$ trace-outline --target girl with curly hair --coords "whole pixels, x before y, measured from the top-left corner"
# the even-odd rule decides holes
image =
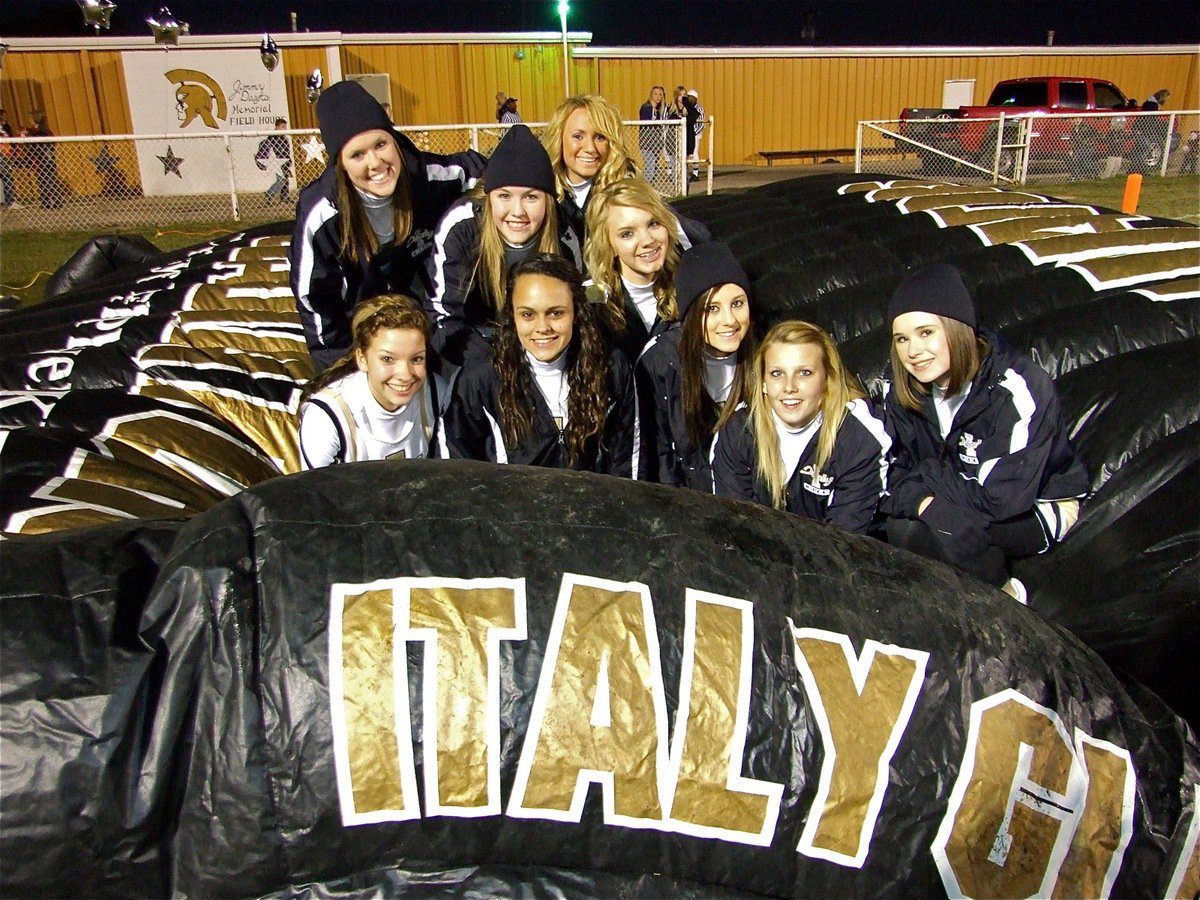
[[[441,418],[450,397],[450,387],[444,380],[428,371],[426,342],[428,323],[422,309],[411,298],[400,295],[383,295],[359,304],[352,319],[353,349],[309,383],[301,396],[299,432],[302,468],[311,469],[338,463],[395,458],[437,457],[441,439]]]
[[[568,260],[553,254],[537,254],[515,265],[508,275],[506,307],[496,336],[493,358],[472,361],[459,376],[446,421],[448,457],[591,471],[638,478],[639,431],[636,396],[630,367],[619,354],[609,351],[594,304],[587,302],[580,274]]]

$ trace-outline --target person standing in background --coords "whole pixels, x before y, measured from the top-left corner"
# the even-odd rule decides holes
[[[0,204],[7,208],[14,207],[16,198],[11,168],[11,159],[14,149],[11,145],[5,144],[0,149]],[[12,138],[15,136],[4,109],[0,109],[0,139]]]
[[[661,127],[642,127],[639,131],[639,145],[642,153],[644,166],[644,177],[653,184],[659,168],[659,162],[668,141],[667,130]],[[664,86],[652,86],[648,100],[640,106],[639,119],[643,121],[660,121],[668,118],[668,107],[666,103]]]
[[[256,166],[262,171],[268,171],[268,160],[273,157],[280,162],[272,184],[265,193],[265,199],[269,202],[274,198],[285,204],[290,202],[289,186],[292,164],[290,142],[287,136],[282,134],[271,134],[260,141],[255,156]],[[277,118],[274,123],[275,130],[278,132],[287,130],[287,121],[283,118]]]
[[[522,119],[517,110],[518,99],[514,97],[508,97],[503,105],[499,120],[501,124],[509,125],[521,123]]]
[[[63,187],[57,175],[56,147],[53,142],[28,145],[27,151],[34,167],[38,187],[39,203],[44,208],[58,208],[62,206],[63,198]],[[20,136],[25,137],[52,137],[53,133],[49,128],[46,113],[36,110],[31,116],[30,123]]]
[[[503,113],[505,104],[507,100],[507,94],[503,91],[498,91],[495,96],[496,103],[495,118],[497,122],[499,122]]]
[[[695,182],[699,177],[699,143],[700,137],[706,126],[705,111],[703,106],[699,103],[698,92],[694,89],[689,89],[684,96],[687,120],[687,155],[692,164],[690,180]]]

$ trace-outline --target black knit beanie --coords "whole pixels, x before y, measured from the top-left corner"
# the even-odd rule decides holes
[[[908,312],[923,312],[957,320],[975,329],[977,320],[975,305],[958,269],[946,263],[934,263],[916,270],[901,283],[888,301],[887,310],[888,323],[894,322],[895,318]]]
[[[723,243],[712,242],[696,245],[682,254],[680,263],[675,275],[674,285],[681,322],[697,298],[710,288],[730,283],[738,285],[749,295],[751,289],[750,280],[728,247]]]
[[[485,191],[491,191],[503,187],[525,187],[539,189],[552,196],[556,193],[555,177],[547,151],[526,125],[516,123],[504,136],[487,162],[483,178]]]
[[[330,162],[335,161],[346,143],[358,134],[377,129],[392,133],[393,125],[382,105],[357,82],[343,81],[335,84],[322,93],[315,106],[322,138]]]

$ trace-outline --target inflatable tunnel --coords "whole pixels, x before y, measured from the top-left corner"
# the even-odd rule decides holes
[[[982,321],[1034,356],[1054,377],[1094,489],[1077,526],[1053,552],[1022,564],[1030,608],[958,572],[869,539],[758,506],[605,476],[454,461],[381,461],[297,474],[295,417],[300,385],[312,374],[287,283],[285,226],[268,227],[175,253],[5,318],[0,407],[0,885],[7,896],[249,896],[542,893],[575,896],[1194,896],[1200,888],[1200,749],[1195,738],[1198,628],[1200,229],[1029,195],[846,175],[808,178],[682,204],[733,248],[754,279],[757,324],[804,316],[832,330],[866,385],[878,385],[888,348],[882,303],[907,270],[938,258],[957,264],[976,293]]]

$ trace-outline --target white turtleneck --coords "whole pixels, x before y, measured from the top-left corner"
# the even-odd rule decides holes
[[[944,389],[934,385],[932,391],[935,409],[938,417],[939,430],[942,438],[946,438],[950,431],[955,417],[970,392],[971,385],[969,381],[960,392],[953,396],[947,397]]]
[[[526,357],[537,386],[541,392],[552,415],[559,424],[560,429],[565,429],[568,417],[569,383],[565,375],[567,356],[565,351],[554,360],[547,363],[541,362],[526,350]]]
[[[737,362],[737,352],[721,356],[714,356],[706,349],[703,354],[705,368],[704,373],[704,382],[706,390],[714,402],[723,403],[727,400],[736,374]]]
[[[395,240],[395,221],[393,196],[379,197],[362,191],[355,188],[364,206],[368,220],[382,248]]]
[[[594,179],[589,179],[577,184],[567,180],[566,182],[567,186],[572,192],[577,207],[582,210],[586,202],[594,182]]]
[[[634,284],[622,276],[622,282],[637,310],[639,315],[647,329],[651,329],[657,315],[657,298],[654,293],[654,284],[642,285]]]
[[[772,410],[772,415],[777,432],[786,480],[790,482],[800,459],[819,430],[823,420],[823,414],[819,412],[809,424],[799,429],[789,428]]]

